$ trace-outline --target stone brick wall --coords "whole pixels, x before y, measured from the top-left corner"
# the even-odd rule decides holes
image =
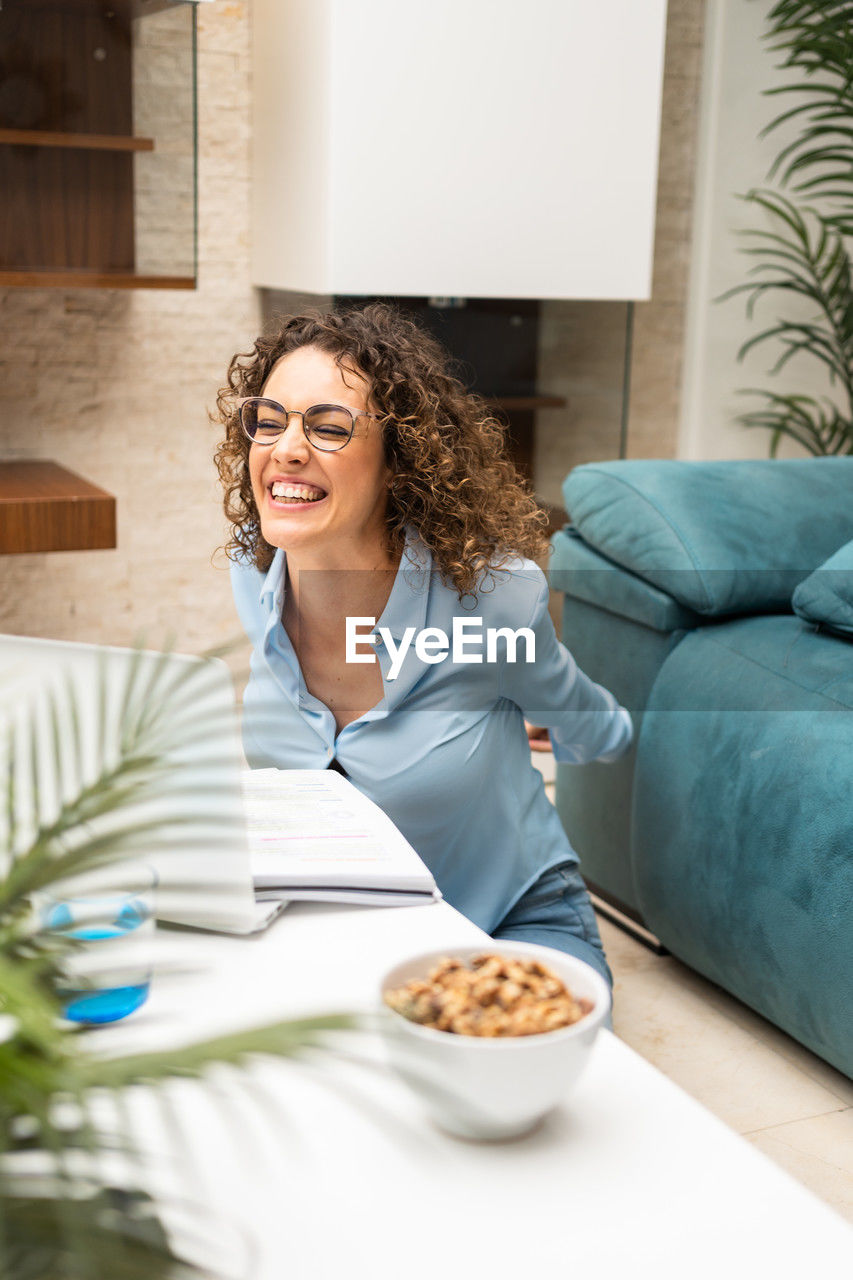
[[[218,434],[207,418],[232,353],[250,343],[258,329],[258,300],[249,282],[250,13],[244,0],[199,6],[198,99],[199,139],[199,262],[197,291],[18,289],[0,290],[0,458],[51,458],[117,496],[118,544],[115,550],[0,557],[0,631],[127,644],[141,635],[158,646],[172,636],[179,649],[197,652],[238,632],[223,557],[215,568],[210,557],[225,536],[212,457]]]
[[[652,299],[636,305],[626,454],[630,457],[663,457],[675,455],[679,425],[696,162],[705,0],[669,0],[668,11],[657,202]]]
[[[619,457],[622,425],[625,355],[627,328],[627,304],[613,301],[549,301],[542,304],[538,360],[538,389],[544,394],[564,397],[566,403],[564,408],[541,410],[536,415],[534,470],[535,491],[543,502],[562,508],[561,484],[571,468],[579,464]]]

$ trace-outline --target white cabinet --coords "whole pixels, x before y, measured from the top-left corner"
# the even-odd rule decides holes
[[[532,298],[646,298],[650,292],[666,0],[253,0],[254,48],[253,279],[260,286],[317,293]]]

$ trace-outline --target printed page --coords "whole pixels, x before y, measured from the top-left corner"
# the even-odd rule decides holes
[[[246,819],[255,888],[318,887],[405,889],[433,892],[433,878],[412,847],[382,811],[336,771],[264,769],[243,772]]]

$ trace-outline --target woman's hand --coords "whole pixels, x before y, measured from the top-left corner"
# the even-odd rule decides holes
[[[552,748],[549,736],[549,731],[545,728],[536,727],[525,720],[525,728],[527,732],[530,747],[532,751],[550,752]]]

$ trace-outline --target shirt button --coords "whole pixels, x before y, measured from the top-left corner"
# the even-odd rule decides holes
[[[327,758],[331,758],[333,755],[333,749],[328,747],[326,752]]]

